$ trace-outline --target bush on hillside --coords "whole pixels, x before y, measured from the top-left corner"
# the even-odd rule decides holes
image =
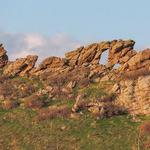
[[[65,105],[63,106],[58,106],[60,107],[56,106],[52,106],[48,108],[44,108],[39,110],[38,113],[38,115],[37,120],[41,121],[42,120],[51,119],[55,117],[65,117],[69,115],[70,113],[69,108]]]
[[[32,95],[23,99],[23,106],[26,108],[31,108],[38,109],[44,106],[44,101],[40,96],[36,95]]]

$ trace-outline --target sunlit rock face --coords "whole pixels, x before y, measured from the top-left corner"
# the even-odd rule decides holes
[[[29,71],[31,71],[34,67],[37,60],[38,56],[33,56],[35,55],[31,56],[33,55],[29,55],[25,58],[23,58],[17,59],[17,60],[13,62],[9,62],[5,67],[4,70],[4,74],[8,76],[17,76],[15,75],[23,76],[28,75]]]
[[[133,40],[129,40],[125,41],[121,40],[114,40],[112,41],[108,41],[97,43],[95,43],[85,47],[81,47],[73,51],[69,52],[65,54],[66,58],[70,63],[72,65],[81,65],[87,63],[88,63],[91,65],[95,65],[99,64],[101,57],[101,56],[103,52],[108,50],[109,52],[108,60],[108,64],[109,66],[113,66],[118,63],[121,64],[123,64],[128,61],[131,57],[135,55],[136,53],[133,49],[133,47],[135,43]]]
[[[119,83],[118,94],[117,100],[116,100],[118,105],[122,106],[126,108],[130,114],[150,114],[150,75],[146,75],[148,76],[143,76],[139,77],[135,80],[127,79],[129,80],[124,80]]]

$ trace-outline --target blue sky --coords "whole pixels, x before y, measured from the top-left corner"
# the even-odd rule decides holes
[[[132,39],[136,41],[136,46],[134,47],[140,49],[150,47],[150,8],[150,0],[0,0],[1,7],[0,10],[0,42],[4,43],[4,44],[12,58],[15,58],[15,56],[21,57],[27,54],[36,54],[43,55],[44,58],[48,55],[57,55],[61,56],[64,52],[72,49],[84,44],[95,42],[98,42],[102,40],[123,39]]]

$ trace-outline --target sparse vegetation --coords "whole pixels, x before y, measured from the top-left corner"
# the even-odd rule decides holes
[[[146,76],[150,75],[150,71],[148,67],[144,67],[146,68],[142,68],[137,70],[126,72],[122,74],[121,78],[126,79],[134,80],[141,76]]]
[[[144,121],[139,127],[138,142],[138,148],[141,150],[149,150],[150,148],[150,121],[148,120],[149,121]]]
[[[36,95],[32,95],[23,99],[23,106],[26,108],[42,108],[40,107],[44,106],[44,100],[40,99],[42,98]]]
[[[44,108],[38,111],[38,113],[37,120],[41,121],[42,120],[51,119],[57,117],[64,117],[68,116],[70,112],[67,106],[63,105],[65,106],[58,106],[60,107],[56,106],[52,106],[48,108]]]
[[[108,81],[109,82],[104,82],[91,84],[88,86],[79,91],[81,93],[86,95],[87,99],[90,99],[98,101],[112,101],[110,100],[115,98],[115,94],[110,92],[108,88],[111,88],[113,84],[110,80],[110,82]]]
[[[38,122],[34,122],[35,117],[39,114],[35,111],[30,109],[24,109],[26,110],[18,108],[10,110],[0,110],[0,123],[1,127],[0,142],[0,150],[12,149],[27,150],[32,149],[41,150],[56,149],[65,150],[63,149],[70,150],[75,150],[73,149],[82,150],[92,150],[90,149],[99,150],[131,150],[137,148],[137,138],[138,130],[139,123],[133,122],[131,117],[126,115],[113,117],[108,119],[102,119],[98,120],[94,118],[87,113],[86,115],[81,115],[80,119],[76,120],[68,118],[54,117],[53,119],[49,118],[45,120]]]

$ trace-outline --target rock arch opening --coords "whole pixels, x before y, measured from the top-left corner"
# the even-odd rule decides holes
[[[121,65],[118,63],[113,66],[114,69],[118,69]]]
[[[99,64],[105,65],[109,62],[108,61],[109,50],[105,50],[107,51],[104,51],[101,55],[99,62]]]

